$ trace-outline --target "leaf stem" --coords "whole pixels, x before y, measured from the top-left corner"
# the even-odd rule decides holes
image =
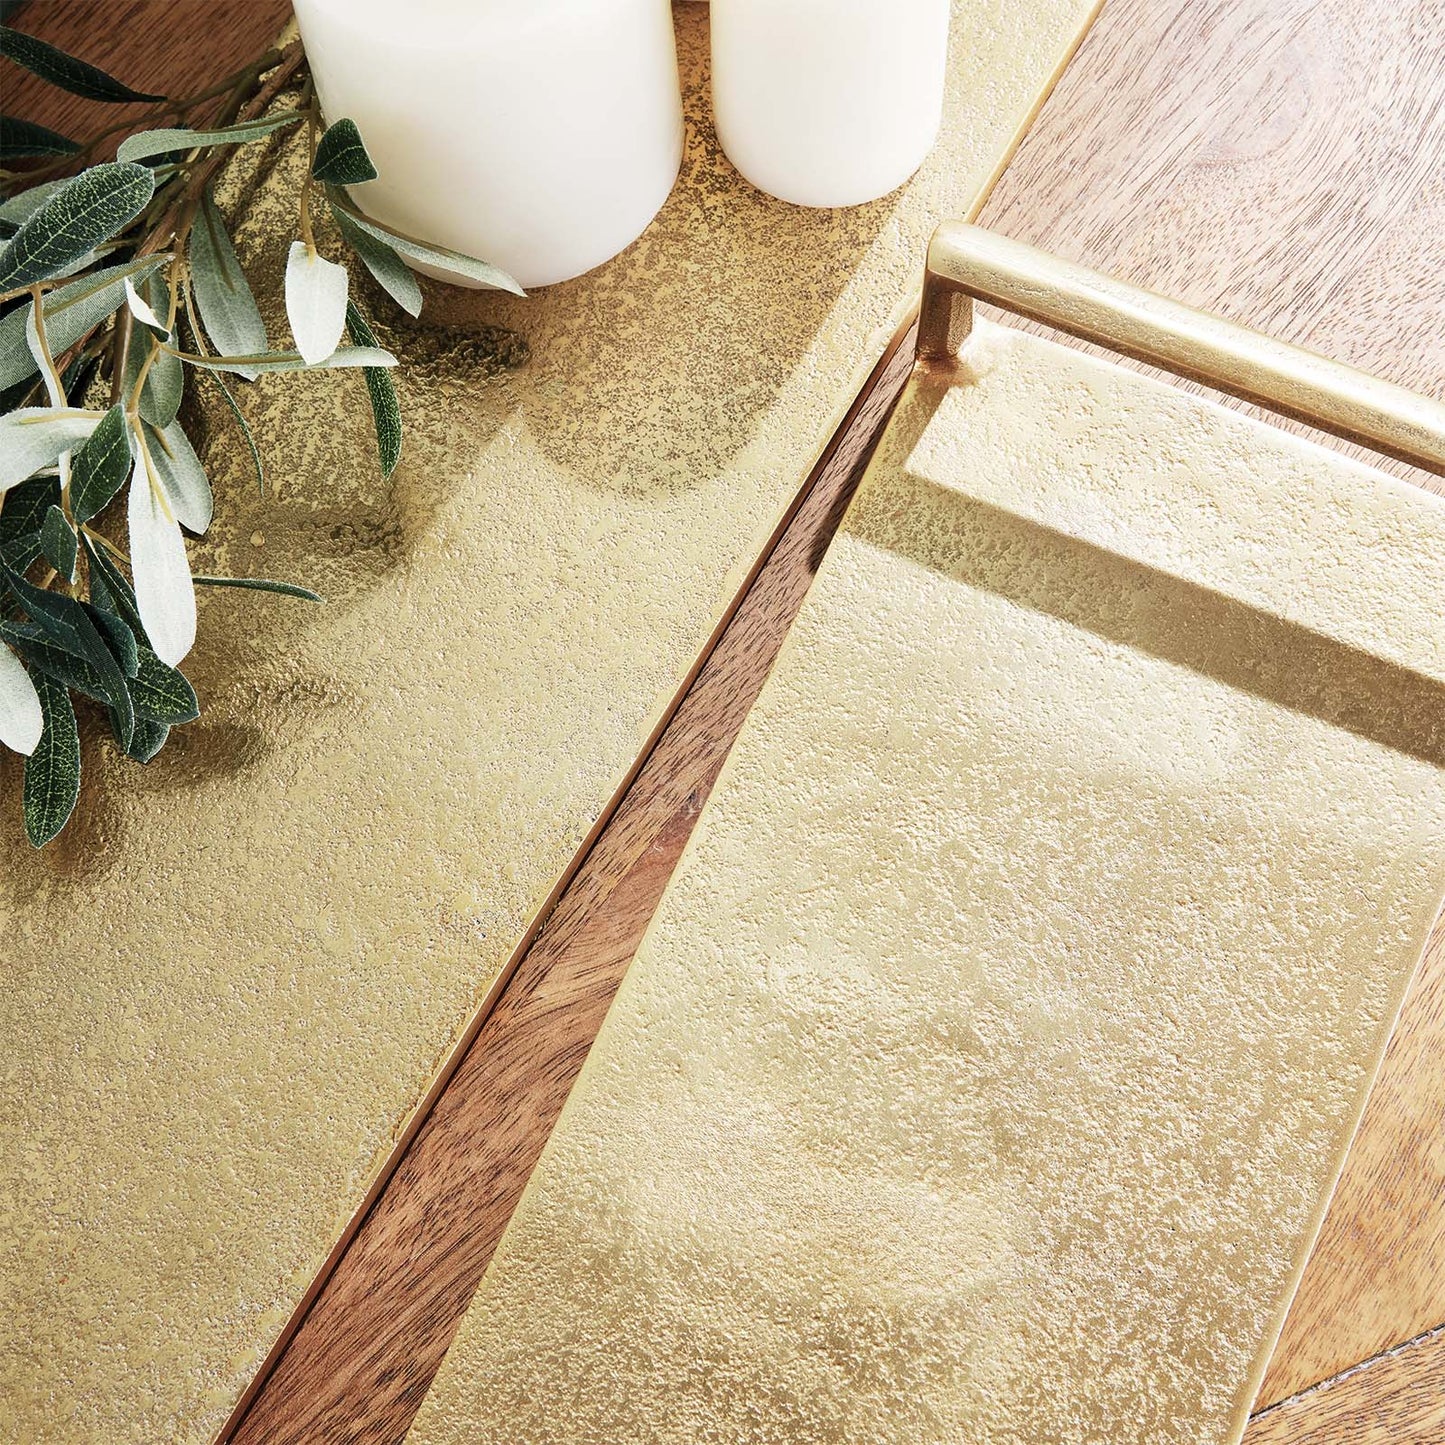
[[[40,286],[37,284],[29,288],[33,304],[33,316],[36,335],[46,376],[52,395],[52,405],[64,406],[64,388],[48,343],[43,304],[43,294]]]
[[[26,295],[34,296],[38,293],[60,285],[70,278],[49,278],[6,291],[0,292],[0,303],[4,303]]]
[[[215,147],[209,155],[194,166],[177,194],[169,198],[167,209],[149,228],[145,238],[136,249],[136,260],[165,250],[178,229],[188,202],[200,195],[229,158],[229,147]],[[305,57],[300,41],[294,41],[280,52],[268,78],[241,111],[246,119],[261,115],[277,96],[282,93],[304,67]],[[80,338],[61,360],[67,364],[103,322],[98,322],[97,326]],[[121,307],[121,324],[128,336],[130,329],[128,308]],[[116,402],[120,400],[120,389],[124,384],[114,382]]]
[[[129,556],[101,533],[87,524],[82,524],[81,530],[86,537],[102,546],[107,551],[124,563],[129,567],[130,563]]]
[[[125,362],[132,334],[133,318],[128,306],[124,305],[118,309],[113,335],[113,345],[110,402],[112,406],[120,403],[123,394]]]
[[[134,431],[152,495],[159,503],[167,520],[174,523],[175,519],[168,497],[156,471],[145,435],[145,428],[137,419]]]
[[[313,181],[312,174],[318,142],[317,128],[318,112],[313,98],[314,92],[312,81],[308,78],[299,108],[305,109],[307,114],[307,165],[301,188],[299,212],[299,229],[309,257],[315,257],[316,249],[311,219],[310,198]]]

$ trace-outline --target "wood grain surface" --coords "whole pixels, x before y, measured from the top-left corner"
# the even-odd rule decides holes
[[[1445,1437],[1445,1331],[1434,1331],[1255,1415],[1244,1438],[1244,1445],[1438,1445]]]
[[[1439,395],[1445,378],[1445,289],[1439,282],[1438,239],[1445,221],[1445,0],[1111,0],[983,214],[984,224]],[[886,367],[818,475],[814,488],[377,1203],[234,1433],[236,1442],[396,1442],[404,1433],[512,1209],[734,736],[759,688],[907,368],[902,352]],[[1248,1445],[1439,1445],[1445,1437],[1439,1382],[1445,1362],[1445,937],[1437,929],[1267,1379]],[[289,8],[276,0],[31,0],[13,23],[98,61],[133,84],[185,91],[209,83],[267,45]],[[81,137],[118,113],[20,80],[5,66],[3,107]]]
[[[291,14],[290,0],[27,0],[4,22],[89,60],[138,91],[181,97],[194,96],[267,51]],[[172,117],[143,120],[154,108],[147,104],[117,105],[89,100],[60,91],[6,62],[0,62],[0,108],[6,113],[36,120],[80,142],[121,122],[125,124],[94,157],[108,160],[122,135],[148,124],[174,124]]]

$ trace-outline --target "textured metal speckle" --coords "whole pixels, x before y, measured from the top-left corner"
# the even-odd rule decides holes
[[[738,741],[413,1430],[410,1445],[868,1445],[987,1441],[994,1445],[1227,1445],[1238,1437],[1439,899],[1445,868],[1445,506],[1436,497],[1137,374],[980,321],[964,385],[916,373]]]
[[[204,1442],[222,1424],[389,1154],[394,1138],[674,693],[900,318],[935,222],[969,210],[1090,12],[1090,0],[959,0],[947,131],[926,170],[895,196],[852,212],[803,212],[751,191],[720,157],[705,119],[706,10],[678,9],[690,132],[679,188],[645,236],[602,271],[525,300],[430,287],[425,326],[399,325],[379,307],[381,333],[409,363],[400,377],[406,456],[390,484],[380,478],[360,375],[264,377],[240,392],[272,473],[271,496],[259,497],[235,426],[201,379],[193,389],[219,506],[215,535],[192,548],[196,569],[304,581],[328,597],[324,608],[236,591],[205,594],[192,666],[204,713],[146,771],[116,761],[91,717],[78,817],[56,846],[34,857],[21,838],[16,760],[0,766],[0,1020],[6,1041],[0,1181],[0,1436],[34,1442]],[[279,273],[295,224],[296,136],[243,151],[223,201],[252,196],[237,230],[274,340],[284,340]]]

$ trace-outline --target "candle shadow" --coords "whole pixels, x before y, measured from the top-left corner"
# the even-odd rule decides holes
[[[457,326],[502,325],[525,336],[532,356],[515,389],[495,389],[472,400],[475,411],[498,427],[511,412],[549,461],[586,487],[638,498],[705,487],[753,448],[756,466],[773,469],[807,450],[797,482],[811,457],[810,448],[787,446],[800,435],[821,440],[846,397],[809,376],[820,338],[841,296],[898,208],[899,195],[849,209],[817,210],[786,204],[756,190],[737,173],[719,147],[710,117],[705,13],[684,5],[679,12],[679,58],[684,87],[686,140],[679,178],[667,202],[644,234],[620,255],[593,272],[518,300],[498,293],[432,290],[427,309]],[[863,367],[896,296],[879,290],[879,315],[827,338],[844,365],[829,365],[828,375]]]

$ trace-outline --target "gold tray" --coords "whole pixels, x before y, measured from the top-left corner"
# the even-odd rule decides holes
[[[1433,918],[1445,871],[1445,504],[1423,491],[1170,385],[973,315],[978,296],[1445,471],[1445,407],[969,227],[946,227],[935,240],[920,332],[922,359],[705,811],[410,1436],[411,1445],[823,1441],[1187,1444],[1237,1442]]]
[[[203,603],[194,672],[204,711],[147,771],[114,764],[92,735],[79,814],[59,844],[36,858],[19,841],[18,769],[0,778],[0,1024],[7,1042],[0,1195],[0,1438],[52,1442],[205,1442],[222,1427],[380,1182],[391,1158],[712,637],[907,308],[925,238],[940,216],[976,206],[1089,19],[1095,0],[958,0],[945,134],[924,171],[891,198],[846,212],[808,212],[773,201],[740,182],[716,149],[705,112],[706,8],[678,7],[689,138],[678,189],[643,239],[602,270],[526,300],[433,291],[424,328],[385,337],[399,353],[408,452],[391,485],[378,480],[361,378],[263,378],[242,395],[280,493],[258,501],[236,433],[219,407],[203,451],[219,497],[217,533],[195,549],[200,570],[304,579],[330,599],[325,610],[232,593]],[[246,147],[231,188],[249,195],[238,244],[278,296],[300,159],[297,146]]]

